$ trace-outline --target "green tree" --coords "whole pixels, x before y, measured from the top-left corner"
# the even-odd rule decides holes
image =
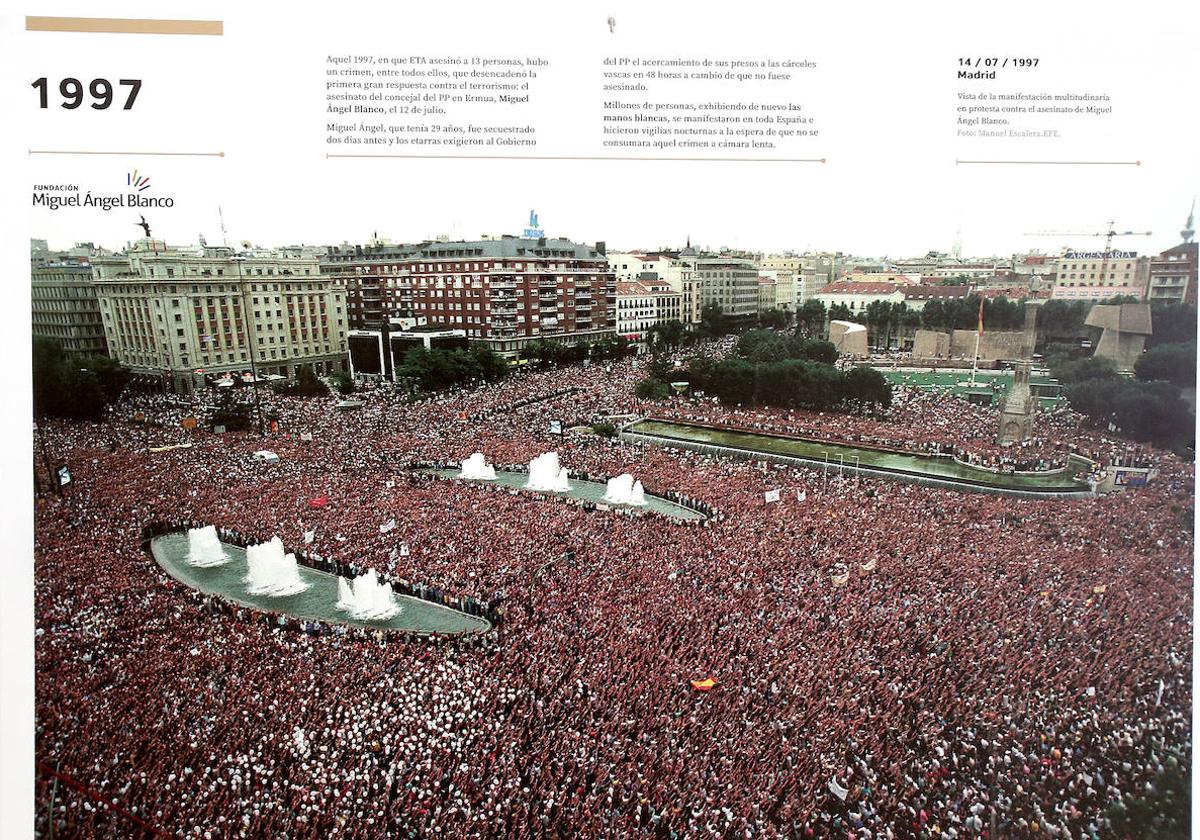
[[[878,371],[869,367],[855,367],[846,374],[845,394],[847,399],[861,407],[871,404],[887,407],[891,405],[892,395],[891,383]]]
[[[831,365],[836,362],[838,355],[835,345],[831,342],[815,338],[799,339],[794,337],[789,343],[789,357],[798,358]]]
[[[714,377],[718,362],[709,355],[697,355],[688,360],[685,377],[693,389],[708,390]]]
[[[614,337],[607,337],[591,345],[590,350],[590,355],[593,360],[598,361],[616,360],[622,358],[630,353],[630,343],[623,335]]]
[[[600,421],[592,425],[592,429],[595,434],[604,438],[613,438],[617,436],[618,430],[616,426],[611,421]]]
[[[928,330],[934,330],[947,329],[951,322],[948,317],[945,305],[942,300],[934,299],[926,302],[920,314],[921,326]]]
[[[1160,344],[1195,344],[1197,340],[1197,309],[1193,306],[1176,302],[1151,301],[1152,335],[1147,337],[1146,346],[1152,348]]]
[[[1194,418],[1187,404],[1181,399],[1179,387],[1166,382],[1142,382],[1113,377],[1109,379],[1091,379],[1075,382],[1067,387],[1065,393],[1072,407],[1089,418],[1093,425],[1104,427],[1111,425],[1118,433],[1138,441],[1153,443],[1182,452],[1194,446]]]
[[[635,388],[635,394],[639,399],[652,400],[661,400],[669,398],[671,394],[671,388],[666,382],[652,377],[648,377],[640,381]]]
[[[1158,380],[1171,382],[1183,388],[1194,388],[1196,383],[1196,356],[1197,348],[1195,344],[1160,344],[1145,352],[1136,362],[1134,370],[1138,379],[1147,381]]]
[[[652,349],[665,348],[677,348],[683,343],[686,330],[683,323],[677,319],[653,324],[648,331],[648,342]]]
[[[854,320],[853,314],[846,304],[838,303],[829,307],[828,312],[828,319],[831,321],[835,320],[848,321]]]
[[[707,337],[718,337],[728,334],[732,329],[729,318],[725,314],[720,304],[712,303],[703,306],[701,310],[701,319],[698,332]]]
[[[101,374],[95,370],[95,357],[83,358],[69,356],[64,352],[60,343],[51,339],[35,338],[33,342],[32,362],[33,386],[33,408],[36,416],[56,416],[76,419],[99,420],[110,397],[101,383]],[[104,376],[111,384],[115,373],[105,367]]]
[[[81,367],[94,373],[104,394],[106,401],[110,403],[116,401],[124,391],[128,384],[131,377],[130,370],[109,357],[101,355],[94,355],[84,358]]]
[[[648,366],[648,376],[663,382],[669,382],[674,374],[674,366],[670,358],[664,353],[653,353]]]
[[[408,351],[397,371],[399,377],[410,381],[423,391],[433,391],[487,379],[482,360],[490,358],[473,350],[446,350],[442,349],[428,350],[422,347],[415,347]]]
[[[1039,313],[1039,332],[1046,337],[1046,341],[1064,340],[1077,340],[1089,337],[1095,338],[1096,330],[1083,326],[1090,305],[1082,301],[1050,300],[1041,306]]]
[[[1144,788],[1139,788],[1138,793],[1110,806],[1106,815],[1111,824],[1112,836],[1116,838],[1137,838],[1141,840],[1184,840],[1191,836],[1191,810],[1190,806],[1191,782],[1189,775],[1170,765],[1166,770]]]
[[[819,300],[814,298],[808,300],[797,310],[795,319],[796,323],[795,331],[797,336],[804,337],[823,336],[826,318],[826,306]]]
[[[335,389],[342,395],[348,395],[353,393],[355,389],[353,378],[347,371],[338,371],[331,376],[333,383]]]
[[[777,308],[771,308],[759,312],[758,317],[758,325],[764,328],[781,330],[786,328],[791,324],[792,315],[789,311]]]
[[[1052,367],[1054,375],[1065,386],[1073,383],[1094,380],[1114,379],[1118,377],[1116,366],[1110,359],[1095,356],[1076,360],[1069,360],[1063,361]]]
[[[786,338],[779,333],[766,329],[753,329],[744,333],[739,337],[734,351],[740,356],[754,362],[764,362],[779,361],[788,357],[788,343]]]
[[[329,388],[315,374],[311,365],[302,365],[297,370],[295,382],[286,384],[280,391],[288,395],[304,397],[323,397],[329,395]]]
[[[728,358],[717,364],[711,374],[707,387],[726,404],[750,404],[753,400],[756,382],[755,365],[743,359],[737,358]]]
[[[984,312],[985,329],[1014,330],[1022,328],[1024,324],[1024,308],[1019,302],[1010,300],[1005,297],[999,297],[985,301]]]
[[[484,381],[495,382],[504,379],[509,374],[509,366],[506,360],[486,344],[476,343],[469,349],[474,358]]]

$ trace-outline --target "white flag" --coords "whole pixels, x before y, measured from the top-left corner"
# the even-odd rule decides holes
[[[306,531],[304,534],[304,540],[305,544],[311,544],[315,538],[315,531]]]
[[[396,521],[394,517],[388,521],[384,523],[379,526],[380,533],[386,533],[392,530],[396,527]]]
[[[408,547],[405,543],[405,545],[401,545],[400,550],[400,556],[405,556],[405,557],[409,556],[410,552]]]
[[[842,801],[845,801],[849,791],[848,788],[845,788],[838,784],[836,777],[832,777],[828,784],[829,790]]]
[[[798,490],[796,492],[796,498],[798,502],[804,502],[807,496],[806,491]]]
[[[860,567],[864,572],[868,572],[873,571],[876,567],[878,559],[874,558],[866,564],[861,564]]]
[[[779,488],[774,490],[766,491],[764,495],[765,503],[780,502],[780,492]]]
[[[300,440],[307,442],[312,442],[314,438],[311,432],[300,433]]]

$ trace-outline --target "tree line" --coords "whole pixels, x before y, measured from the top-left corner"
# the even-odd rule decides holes
[[[1120,375],[1112,361],[1104,358],[1062,359],[1051,370],[1064,386],[1064,392],[1071,407],[1085,416],[1088,424],[1094,427],[1109,430],[1134,440],[1170,449],[1188,458],[1194,448],[1195,416],[1182,396],[1181,384],[1192,385],[1195,380],[1195,345],[1189,350],[1180,345],[1162,345],[1144,354],[1135,365],[1135,379]]]
[[[879,371],[864,367],[841,371],[835,365],[837,353],[831,342],[756,328],[741,335],[732,355],[719,361],[707,355],[694,356],[682,370],[673,369],[664,357],[655,357],[651,362],[648,376],[637,385],[635,393],[643,399],[663,399],[671,394],[670,381],[686,381],[692,391],[714,396],[727,405],[768,405],[792,408],[861,410],[869,406],[889,406],[891,401],[891,386]]]
[[[36,417],[53,416],[84,420],[98,420],[102,417],[105,406],[119,398],[130,378],[130,371],[110,358],[102,355],[82,356],[67,354],[57,340],[37,337],[33,339],[32,358],[33,408]]]

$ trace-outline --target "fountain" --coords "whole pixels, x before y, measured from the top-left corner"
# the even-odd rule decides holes
[[[482,453],[476,452],[467,459],[461,462],[461,472],[459,478],[471,480],[496,480],[495,468],[491,465],[486,464]]]
[[[643,484],[639,481],[635,481],[632,475],[626,473],[607,480],[604,501],[613,504],[637,506],[643,506],[647,505]]]
[[[560,467],[557,452],[549,452],[538,456],[529,463],[529,478],[525,485],[526,489],[549,492],[568,492],[570,488],[568,472],[565,467]]]
[[[392,618],[401,612],[401,608],[394,597],[390,583],[380,584],[375,569],[370,569],[366,574],[358,576],[350,583],[343,577],[338,577],[338,609],[348,613],[354,618],[361,620],[384,621]]]
[[[200,568],[209,568],[224,565],[228,560],[214,526],[210,525],[200,528],[189,529],[187,533],[188,539],[188,550],[187,561],[189,565]]]
[[[280,597],[298,594],[310,586],[301,579],[295,555],[290,553],[285,554],[283,545],[279,537],[275,537],[270,542],[246,547],[246,556],[248,571],[244,581],[249,584],[247,591],[251,594]]]

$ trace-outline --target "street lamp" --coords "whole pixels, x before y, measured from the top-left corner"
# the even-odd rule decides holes
[[[261,405],[261,398],[259,390],[259,378],[257,372],[255,351],[249,328],[249,322],[251,310],[247,302],[244,276],[242,270],[242,264],[246,259],[245,255],[231,255],[230,259],[236,267],[242,307],[243,325],[243,334],[249,353],[258,429],[260,436],[265,436]]]

